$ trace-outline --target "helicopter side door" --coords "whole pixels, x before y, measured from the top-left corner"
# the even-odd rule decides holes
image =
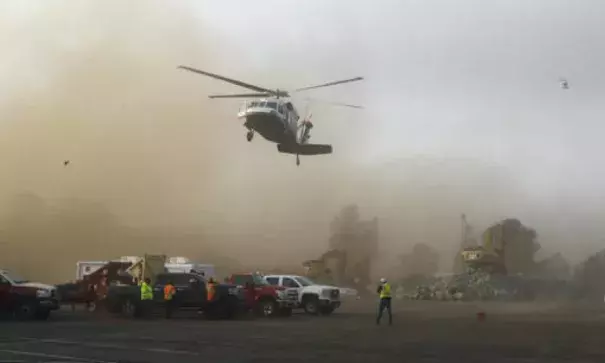
[[[298,123],[298,116],[291,103],[287,101],[284,105],[285,112],[286,116],[286,126],[292,135],[295,140],[297,139]]]

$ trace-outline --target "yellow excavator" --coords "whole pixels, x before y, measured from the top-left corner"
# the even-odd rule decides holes
[[[506,274],[506,269],[504,257],[504,248],[503,225],[500,223],[487,228],[482,235],[482,242],[480,246],[469,247],[464,249],[461,253],[465,264],[471,269],[480,269],[486,272]]]
[[[337,284],[341,283],[346,279],[345,275],[346,271],[346,252],[337,249],[333,249],[325,253],[317,259],[307,261],[303,262],[303,267],[305,268],[307,276],[315,281],[327,284]]]

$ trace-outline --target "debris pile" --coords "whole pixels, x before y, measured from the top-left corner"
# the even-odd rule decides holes
[[[527,301],[541,299],[557,299],[570,297],[572,291],[569,282],[564,280],[548,280],[531,278],[520,276],[495,275],[480,270],[456,275],[448,279],[444,278],[436,278],[411,288],[404,281],[396,290],[396,297],[400,299],[445,301],[484,301],[488,300],[497,301]]]
[[[463,224],[463,239],[460,252],[455,262],[456,274],[447,278],[426,277],[436,273],[438,257],[427,244],[415,244],[412,252],[403,259],[403,270],[408,277],[402,282],[396,297],[420,300],[454,301],[459,300],[471,301],[478,300],[525,301],[540,298],[558,298],[569,294],[569,264],[559,253],[543,261],[535,262],[534,255],[540,248],[535,230],[522,224],[518,219],[506,219],[490,226],[481,234],[481,242],[478,246],[469,235],[471,230],[466,220],[466,216],[462,214]]]

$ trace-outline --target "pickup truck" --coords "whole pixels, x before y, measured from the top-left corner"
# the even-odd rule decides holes
[[[244,289],[246,301],[246,308],[253,311],[258,315],[267,317],[284,316],[290,316],[293,308],[296,308],[298,304],[298,293],[295,291],[288,292],[285,288],[268,284],[261,275],[254,273],[238,273],[227,277],[226,281]]]
[[[159,273],[155,278],[155,282],[153,286],[154,307],[163,307],[164,303],[163,291],[164,285],[170,281],[174,284],[177,291],[174,297],[175,309],[196,309],[203,312],[208,318],[232,318],[237,313],[242,310],[245,304],[244,290],[232,284],[216,284],[216,292],[212,301],[207,301],[207,287],[205,278],[201,275],[194,273]],[[140,300],[140,287],[136,285],[110,285],[105,300],[107,309],[111,313],[124,314],[136,316],[139,312]]]
[[[330,315],[337,308],[341,305],[340,293],[340,289],[337,287],[317,284],[308,278],[303,276],[293,275],[268,275],[263,277],[270,285],[284,287],[288,292],[295,291],[298,296],[298,306],[304,309],[306,313],[314,315],[320,314],[325,315]]]
[[[7,270],[0,270],[0,313],[13,315],[20,320],[28,320],[33,318],[39,320],[45,320],[49,318],[51,311],[59,309],[59,304],[56,287],[52,286],[28,281]]]

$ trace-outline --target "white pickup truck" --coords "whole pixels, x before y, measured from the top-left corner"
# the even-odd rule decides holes
[[[298,294],[298,307],[304,309],[306,313],[315,315],[319,313],[323,315],[328,315],[341,305],[340,293],[340,289],[337,287],[317,284],[308,278],[303,276],[293,275],[267,275],[263,277],[270,285],[285,287],[287,292],[295,290]]]

